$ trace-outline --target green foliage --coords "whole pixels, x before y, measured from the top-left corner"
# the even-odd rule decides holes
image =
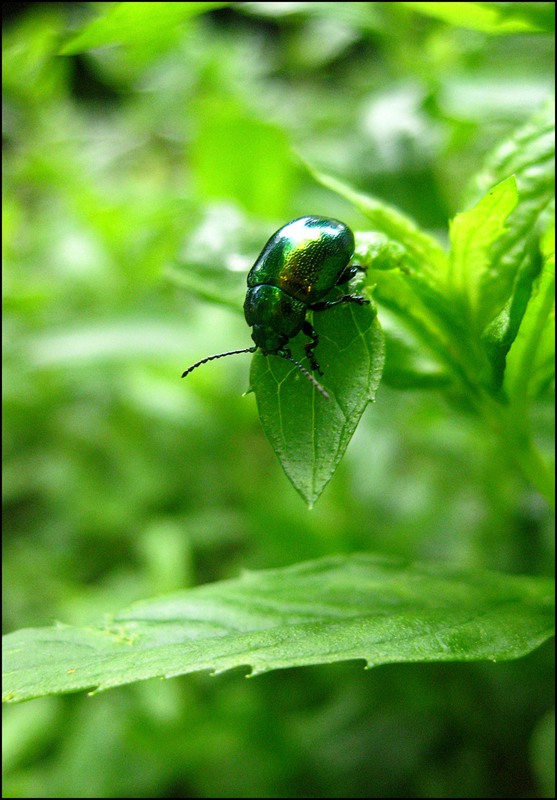
[[[523,32],[528,31],[549,31],[554,30],[554,17],[548,3],[539,2],[527,3],[521,2],[505,3],[483,2],[404,2],[403,4],[413,10],[445,21],[457,26],[498,34]]]
[[[175,43],[180,34],[179,24],[193,17],[228,4],[221,2],[123,2],[112,4],[104,9],[100,7],[101,15],[86,26],[78,35],[74,36],[62,47],[61,52],[67,56],[108,45],[125,45],[142,64],[157,56]]]
[[[273,669],[364,658],[369,666],[398,662],[490,659],[494,661],[522,656],[554,634],[553,584],[551,580],[482,573],[464,573],[441,566],[411,565],[363,554],[349,557],[335,557],[279,570],[245,574],[242,578],[210,585],[140,603],[118,613],[101,628],[60,627],[24,630],[5,637],[3,700],[16,701],[81,689],[104,689],[152,677],[170,677],[207,668],[217,673],[239,666],[250,666],[253,676]]]
[[[488,276],[492,278],[491,250],[503,233],[509,215],[518,203],[518,194],[515,175],[512,175],[494,187],[470,210],[457,215],[450,225],[450,258],[448,268],[448,281],[450,288],[459,301],[467,323],[477,328],[479,308],[484,302],[486,290],[484,285]]]
[[[554,247],[555,233],[554,228],[548,228],[542,246],[542,267],[532,285],[531,296],[525,310],[520,327],[506,360],[506,369],[504,378],[507,395],[512,398],[517,406],[524,407],[528,399],[532,400],[541,394],[551,382],[554,376],[555,344],[555,321],[554,317],[555,291],[555,256]]]
[[[399,212],[327,176],[314,173],[316,178],[357,206],[381,232],[392,238],[401,249],[374,273],[374,259],[378,254],[376,238],[367,246],[365,235],[357,251],[372,280],[377,276],[377,298],[398,313],[432,351],[454,379],[445,389],[454,397],[455,392],[491,426],[496,426],[508,453],[551,504],[554,500],[554,476],[538,457],[530,435],[527,411],[521,398],[525,391],[508,380],[506,394],[499,393],[505,374],[506,357],[520,329],[521,323],[531,300],[529,319],[536,315],[536,336],[530,336],[529,364],[536,365],[541,339],[545,344],[542,360],[544,366],[554,362],[554,304],[552,298],[551,265],[542,273],[545,278],[542,290],[531,291],[542,267],[535,230],[545,224],[545,242],[552,233],[547,226],[547,210],[554,205],[554,145],[554,127],[548,107],[501,148],[508,157],[492,160],[491,176],[498,177],[509,164],[516,166],[525,197],[518,196],[516,176],[512,174],[490,189],[473,208],[456,216],[450,225],[449,254]],[[517,142],[521,143],[519,164],[507,155],[517,152]],[[539,389],[547,387],[548,371]],[[522,363],[525,379],[530,367]],[[486,182],[483,173],[475,183]]]
[[[202,671],[165,681],[137,681],[92,698],[80,692],[5,707],[4,796],[528,797],[553,795],[553,665],[543,600],[553,568],[554,318],[553,3],[347,3],[196,3],[38,4],[7,17],[3,39],[3,196],[4,628],[18,658],[12,701],[35,693],[41,659],[56,681],[47,691],[94,687],[125,675],[113,662],[85,656],[76,670],[69,635],[107,639],[106,630],[141,625],[142,638],[121,646],[149,661],[163,650],[140,648],[163,634],[172,659],[148,675],[187,671],[196,641],[173,638],[184,620],[145,623],[137,609],[167,609],[173,597],[212,609],[195,630],[216,634],[197,651],[208,667],[210,653],[242,666],[280,655],[280,667],[247,682],[241,669],[211,677]],[[277,358],[248,357],[211,362],[180,381],[184,368],[207,355],[252,344],[242,314],[246,275],[272,230],[305,213],[341,218],[356,234],[355,262],[367,266],[353,286],[372,300],[370,307],[341,306],[313,316],[328,402],[291,366]],[[371,662],[422,659],[366,671],[353,653]],[[320,629],[300,628],[301,609]],[[470,657],[514,660],[472,664]],[[292,349],[305,364],[301,340]]]
[[[510,174],[515,174],[521,201],[507,221],[507,229],[494,246],[492,256],[492,269],[483,282],[479,317],[480,323],[486,326],[486,338],[489,343],[490,355],[499,385],[504,371],[504,358],[517,333],[531,290],[533,280],[539,271],[539,261],[536,254],[537,240],[544,233],[554,213],[555,195],[555,134],[554,107],[549,103],[496,150],[488,160],[486,167],[472,183],[477,192],[485,192],[488,186]],[[494,336],[491,329],[495,320],[497,329]],[[537,270],[532,268],[532,261],[537,262]],[[498,317],[491,319],[497,311]]]

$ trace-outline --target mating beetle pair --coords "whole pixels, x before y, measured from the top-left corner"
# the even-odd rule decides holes
[[[253,347],[213,355],[198,361],[183,373],[182,378],[202,364],[212,360],[240,353],[254,353],[259,347],[264,355],[275,355],[293,363],[321,393],[328,400],[329,395],[309,371],[293,358],[287,343],[301,331],[311,340],[303,346],[312,370],[323,375],[314,354],[319,340],[318,334],[306,318],[307,311],[323,311],[342,303],[352,302],[362,305],[370,302],[365,297],[355,294],[346,294],[328,301],[325,298],[335,286],[347,283],[362,267],[349,264],[355,249],[354,237],[351,230],[340,221],[317,216],[305,216],[288,223],[272,235],[248,275],[247,282],[248,288],[244,305],[245,320],[252,329]]]

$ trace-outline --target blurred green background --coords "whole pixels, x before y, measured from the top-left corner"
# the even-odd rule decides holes
[[[401,208],[442,238],[484,156],[553,94],[554,43],[550,3],[484,3],[459,6],[520,7],[529,24],[543,30],[499,35],[436,20],[406,3],[189,3],[202,13],[178,24],[166,3],[122,4],[136,11],[134,24],[119,29],[113,45],[60,56],[63,45],[108,4],[46,3],[8,6],[3,42],[4,476],[4,631],[62,622],[87,624],[138,599],[239,574],[242,568],[270,568],[333,553],[363,550],[534,575],[553,570],[553,519],[544,502],[502,458],[498,442],[434,391],[401,391],[387,375],[326,492],[310,513],[287,480],[258,423],[254,395],[242,396],[248,385],[249,357],[211,364],[181,382],[180,372],[202,356],[252,343],[241,311],[246,273],[271,231],[306,212],[338,217],[358,231],[367,225],[351,206],[313,181],[297,155]],[[4,797],[533,797],[553,794],[552,650],[546,645],[527,658],[506,664],[386,666],[365,672],[361,663],[289,670],[246,681],[243,672],[148,682],[98,695],[50,698],[6,709],[4,738]],[[535,408],[535,426],[542,450],[553,445],[553,407],[549,398]],[[380,320],[389,333],[398,323],[380,307]]]

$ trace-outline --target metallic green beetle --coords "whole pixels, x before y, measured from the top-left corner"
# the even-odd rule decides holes
[[[274,355],[294,363],[327,400],[328,394],[308,370],[293,358],[287,343],[301,331],[311,340],[303,346],[312,370],[323,375],[314,354],[320,337],[306,318],[307,311],[323,311],[342,303],[352,302],[361,305],[370,303],[365,297],[355,294],[345,294],[330,300],[325,299],[334,287],[348,282],[361,267],[349,264],[355,249],[353,233],[345,224],[337,220],[316,216],[306,216],[292,221],[275,232],[268,241],[248,275],[244,312],[246,321],[252,328],[253,347],[217,354],[203,359],[190,367],[183,373],[182,378],[203,363],[234,354],[255,352],[259,347],[264,355]]]

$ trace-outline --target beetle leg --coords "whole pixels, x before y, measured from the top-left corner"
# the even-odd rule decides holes
[[[337,280],[335,285],[341,285],[348,282],[355,276],[358,271],[365,272],[368,268],[355,264],[348,266],[342,271]]]
[[[321,370],[319,365],[315,358],[313,352],[319,341],[319,336],[311,324],[306,320],[302,326],[302,330],[305,335],[311,338],[312,341],[305,344],[304,347],[306,354],[311,366],[312,370],[317,372],[321,375],[325,374]]]
[[[348,295],[343,295],[334,300],[328,301],[321,301],[311,305],[308,307],[313,311],[323,311],[340,304],[351,302],[357,303],[359,305],[369,304],[369,300],[363,296],[347,294]]]

